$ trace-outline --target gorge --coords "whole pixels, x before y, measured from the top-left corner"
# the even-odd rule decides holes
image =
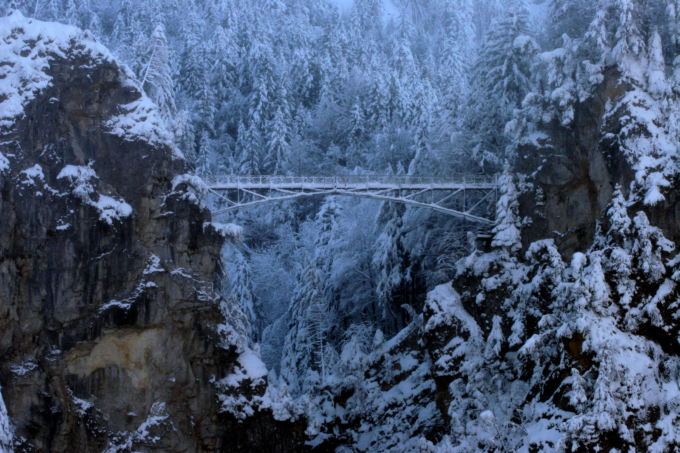
[[[674,2],[608,1],[596,12],[567,0],[551,2],[552,32],[563,31],[563,47],[541,51],[524,33],[510,41],[517,72],[528,58],[537,74],[520,100],[503,112],[502,130],[474,117],[485,103],[506,105],[495,91],[472,108],[443,95],[458,106],[431,116],[466,133],[441,132],[442,125],[424,131],[417,119],[378,118],[392,107],[376,110],[354,99],[371,92],[371,83],[347,82],[347,106],[339,93],[304,95],[285,82],[269,93],[289,90],[301,102],[289,115],[300,136],[285,139],[286,157],[262,151],[262,168],[254,170],[244,137],[254,137],[257,118],[235,124],[216,111],[210,125],[203,97],[179,99],[195,114],[193,139],[183,143],[182,110],[168,104],[117,46],[105,22],[98,34],[75,27],[28,17],[28,7],[12,2],[0,25],[0,452],[433,452],[677,452],[680,448],[680,287],[678,176],[678,92]],[[300,175],[303,161],[349,177],[376,176],[393,155],[387,174],[453,176],[473,171],[499,182],[493,230],[481,236],[464,219],[387,200],[338,200],[333,195],[222,214],[226,206],[205,182],[215,173]],[[350,132],[343,155],[336,144],[322,150],[324,139],[310,124],[330,128],[341,105],[363,117],[364,132]],[[453,158],[446,153],[474,135],[488,137],[497,133],[499,156],[482,157],[489,138]],[[236,2],[191,2],[192,8],[218,12],[232,28]],[[294,17],[323,13],[294,1],[265,6]],[[283,105],[255,104],[250,93],[247,105],[273,109],[256,142],[269,134]],[[369,144],[392,139],[382,160],[372,163]],[[222,101],[224,110],[240,111],[236,88]],[[424,145],[400,148],[406,130]],[[296,161],[294,154],[316,138],[318,147]],[[508,7],[515,22],[527,4],[519,0]],[[316,18],[336,34],[342,22]],[[366,132],[371,121],[385,122],[373,137]],[[640,11],[663,11],[664,19],[645,17]],[[154,24],[155,45],[168,41]],[[324,80],[327,67],[309,71]],[[467,109],[465,119],[446,116]],[[492,23],[502,29],[503,12]],[[175,17],[165,13],[169,31]]]

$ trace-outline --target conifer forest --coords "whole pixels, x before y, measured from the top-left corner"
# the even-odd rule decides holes
[[[0,9],[0,453],[270,452],[275,453],[680,453],[680,0],[3,0]]]

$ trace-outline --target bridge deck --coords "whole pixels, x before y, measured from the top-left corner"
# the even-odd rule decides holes
[[[316,190],[328,190],[332,189],[347,190],[387,190],[391,189],[416,190],[423,190],[427,189],[436,190],[493,190],[498,186],[496,177],[480,176],[458,176],[448,177],[414,176],[403,175],[397,176],[353,176],[278,176],[208,175],[203,177],[204,181],[209,188],[216,190],[249,189]]]

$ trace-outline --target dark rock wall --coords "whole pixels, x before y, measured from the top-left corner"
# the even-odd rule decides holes
[[[574,119],[570,126],[564,127],[556,120],[542,129],[549,139],[540,141],[540,146],[526,145],[519,148],[516,170],[528,176],[526,182],[531,184],[520,200],[520,215],[532,219],[522,230],[523,242],[525,246],[539,239],[554,238],[557,246],[568,257],[592,243],[596,227],[596,222],[602,220],[602,213],[610,199],[616,185],[620,184],[625,192],[634,178],[633,170],[616,147],[607,146],[602,140],[606,132],[619,132],[615,130],[607,130],[609,124],[617,124],[615,117],[603,127],[604,117],[608,103],[614,103],[632,88],[622,80],[618,71],[610,67],[604,74],[604,80],[587,100],[576,105]]]
[[[210,221],[210,214],[182,191],[172,192],[172,178],[187,171],[184,161],[173,156],[170,147],[112,135],[106,121],[121,113],[121,107],[141,97],[115,62],[98,59],[74,51],[64,56],[54,55],[47,72],[53,82],[25,106],[25,115],[0,136],[0,152],[9,160],[10,170],[0,174],[0,384],[18,442],[17,451],[55,452],[146,451],[183,452],[224,451],[292,451],[291,443],[266,438],[256,447],[231,445],[231,437],[248,438],[249,431],[218,411],[214,382],[230,372],[236,356],[234,348],[223,347],[216,327],[225,321],[220,311],[216,274],[223,238],[202,224]],[[57,178],[66,165],[91,166],[98,178],[93,179],[92,201],[103,195],[129,203],[133,214],[106,222],[98,209],[74,194],[68,178]],[[250,423],[258,433],[276,425],[270,414]],[[45,179],[33,176],[37,164]]]

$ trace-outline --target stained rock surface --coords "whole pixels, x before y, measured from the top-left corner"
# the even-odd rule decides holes
[[[245,443],[232,440],[279,427],[270,415],[262,414],[249,421],[248,428],[221,412],[214,383],[232,372],[239,351],[226,334],[230,330],[221,311],[219,256],[225,239],[212,225],[209,213],[180,175],[187,172],[185,161],[175,148],[152,103],[140,91],[131,77],[93,37],[72,27],[29,20],[16,12],[0,20],[0,164],[0,385],[14,431],[15,451],[40,452],[162,451],[169,452],[238,451],[292,451],[290,428],[280,425],[289,441],[262,436],[258,442]]]

